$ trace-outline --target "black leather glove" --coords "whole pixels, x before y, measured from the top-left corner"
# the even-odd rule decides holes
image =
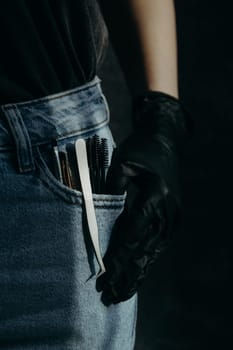
[[[181,101],[172,96],[160,91],[148,91],[145,95],[140,96],[133,101],[133,109],[132,113],[133,131],[119,146],[114,149],[110,166],[107,177],[107,193],[120,194],[127,190],[130,183],[135,185],[138,191],[130,207],[126,204],[124,209],[115,222],[107,251],[103,259],[107,271],[97,279],[96,284],[97,291],[102,291],[102,302],[106,305],[114,304],[128,299],[135,294],[145,278],[149,266],[159,257],[161,252],[165,250],[171,241],[175,232],[180,226],[182,217],[181,212],[181,190],[179,172],[179,162],[183,149],[194,132],[194,120]]]

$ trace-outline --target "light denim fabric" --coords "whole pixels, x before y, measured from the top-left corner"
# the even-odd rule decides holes
[[[101,300],[101,293],[97,292],[95,286],[99,266],[94,253],[84,213],[82,192],[68,187],[60,182],[54,175],[51,169],[51,138],[57,138],[61,146],[80,138],[86,138],[95,134],[107,138],[110,155],[116,145],[109,126],[109,108],[101,87],[101,79],[97,75],[92,81],[76,88],[29,101],[0,105],[0,248],[0,349],[47,350],[131,350],[135,347],[138,294],[123,302],[106,307]],[[107,249],[113,225],[124,208],[126,194],[120,195],[99,194],[93,193],[94,204],[99,233],[100,250],[103,257]]]

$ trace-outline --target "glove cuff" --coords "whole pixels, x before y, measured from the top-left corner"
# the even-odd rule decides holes
[[[178,127],[183,130],[183,134],[185,134],[186,138],[190,138],[194,135],[195,127],[195,121],[189,109],[184,104],[181,100],[167,93],[160,91],[155,91],[149,90],[144,93],[133,98],[133,104],[132,123],[134,128],[144,125],[148,122],[148,116],[151,120],[152,115],[158,118],[162,115],[170,115],[170,120],[166,119],[171,123],[176,124],[176,128]],[[152,111],[155,113],[150,113]]]

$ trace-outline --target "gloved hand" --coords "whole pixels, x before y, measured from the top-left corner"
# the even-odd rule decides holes
[[[115,222],[107,251],[103,259],[107,271],[96,280],[96,291],[102,291],[102,301],[106,306],[129,299],[136,293],[146,276],[150,265],[157,260],[161,252],[165,250],[172,240],[175,231],[179,228],[182,217],[181,212],[182,208],[180,179],[179,174],[179,163],[183,148],[193,134],[194,128],[194,121],[188,111],[178,99],[168,94],[158,91],[148,91],[145,95],[140,96],[133,101],[133,109],[132,113],[133,131],[113,152],[111,162],[106,181],[106,186],[107,193],[120,194],[127,190],[130,183],[134,184],[138,190],[138,194],[134,198],[131,207],[125,205],[124,209]]]

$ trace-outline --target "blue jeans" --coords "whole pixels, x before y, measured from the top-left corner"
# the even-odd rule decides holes
[[[108,149],[111,155],[116,144],[109,127],[109,108],[101,87],[101,79],[96,76],[92,81],[76,88],[33,100],[1,105],[0,116],[0,251],[0,347],[4,349],[97,350],[130,350],[134,349],[137,314],[137,294],[126,301],[106,307],[101,300],[101,293],[97,292],[95,286],[99,265],[95,255],[84,214],[83,195],[81,191],[69,187],[56,178],[52,170],[51,147],[51,139],[57,139],[61,147],[80,138],[87,138],[95,134],[108,139]],[[106,252],[113,224],[124,208],[126,194],[116,195],[93,193],[93,200],[98,227],[99,245],[102,258]]]

